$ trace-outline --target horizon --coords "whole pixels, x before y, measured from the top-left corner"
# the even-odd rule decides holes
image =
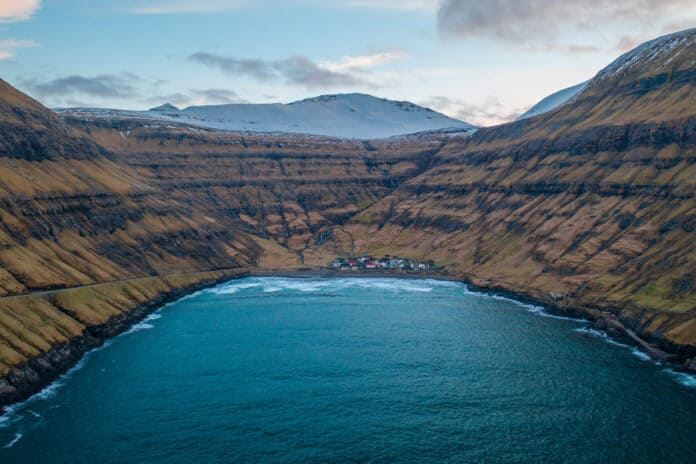
[[[240,103],[288,103],[323,95],[362,93],[391,100],[412,102],[454,118],[484,127],[511,121],[548,95],[587,80],[626,51],[646,41],[696,25],[696,6],[685,0],[626,0],[610,5],[573,1],[560,8],[552,2],[500,0],[484,6],[461,0],[409,1],[336,0],[320,3],[313,0],[270,1],[214,0],[194,2],[183,0],[100,2],[99,6],[83,0],[0,0],[0,65],[4,79],[51,108],[84,107],[145,110],[168,102],[178,107]],[[565,9],[574,9],[573,17],[566,16]]]

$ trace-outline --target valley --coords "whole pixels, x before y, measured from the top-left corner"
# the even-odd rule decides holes
[[[0,405],[21,399],[73,364],[82,352],[118,332],[159,303],[197,288],[258,270],[283,272],[327,264],[339,256],[394,255],[445,266],[449,275],[484,288],[529,297],[572,315],[586,316],[611,333],[623,326],[683,367],[696,371],[696,240],[696,31],[692,29],[647,43],[614,62],[565,103],[535,116],[469,133],[429,130],[387,138],[356,139],[294,133],[240,132],[130,114],[126,117],[77,111],[52,112],[3,81],[0,85],[0,291],[0,390]]]

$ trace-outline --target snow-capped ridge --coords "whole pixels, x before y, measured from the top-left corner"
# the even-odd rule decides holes
[[[689,47],[696,45],[696,28],[692,28],[662,36],[646,42],[623,54],[597,73],[592,79],[582,83],[556,92],[544,98],[516,119],[521,120],[545,113],[569,103],[580,97],[585,90],[601,84],[613,78],[619,78],[624,75],[644,69],[648,69],[652,71],[658,71],[668,65]]]
[[[563,105],[569,102],[586,88],[590,81],[585,81],[585,82],[572,86],[556,92],[546,97],[537,103],[524,113],[517,118],[517,120],[521,120],[545,113]]]
[[[86,118],[111,119],[140,119],[164,121],[211,129],[233,131],[273,133],[292,133],[360,139],[377,139],[422,132],[456,128],[465,133],[473,133],[478,127],[406,101],[395,101],[358,93],[347,94],[323,95],[286,104],[277,103],[261,104],[234,104],[193,106],[180,110],[170,103],[145,111],[130,111],[76,108],[56,110],[60,113]]]
[[[668,64],[685,49],[690,46],[696,44],[696,28],[691,28],[682,31],[676,32],[662,36],[644,43],[633,49],[623,54],[602,70],[591,80],[591,84],[596,84],[609,78],[629,72],[634,67],[658,62],[665,59],[668,55],[672,54],[662,65]],[[682,51],[674,51],[680,47]]]

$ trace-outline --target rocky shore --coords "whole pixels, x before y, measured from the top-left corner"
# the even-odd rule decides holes
[[[86,353],[103,345],[107,340],[125,332],[164,305],[201,290],[218,285],[224,282],[246,276],[246,271],[231,275],[225,275],[199,281],[181,288],[174,288],[161,294],[129,311],[110,318],[106,323],[88,327],[82,334],[65,343],[56,344],[48,351],[32,358],[27,362],[13,368],[0,381],[0,414],[9,405],[24,401],[45,388],[58,379],[79,362]]]

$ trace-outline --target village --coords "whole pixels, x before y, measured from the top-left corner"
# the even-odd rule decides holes
[[[344,271],[366,271],[370,270],[395,271],[407,271],[426,272],[439,271],[445,268],[442,266],[436,266],[433,261],[419,261],[407,258],[386,255],[380,258],[370,255],[364,255],[357,257],[338,257],[331,263],[330,268],[335,270]]]

